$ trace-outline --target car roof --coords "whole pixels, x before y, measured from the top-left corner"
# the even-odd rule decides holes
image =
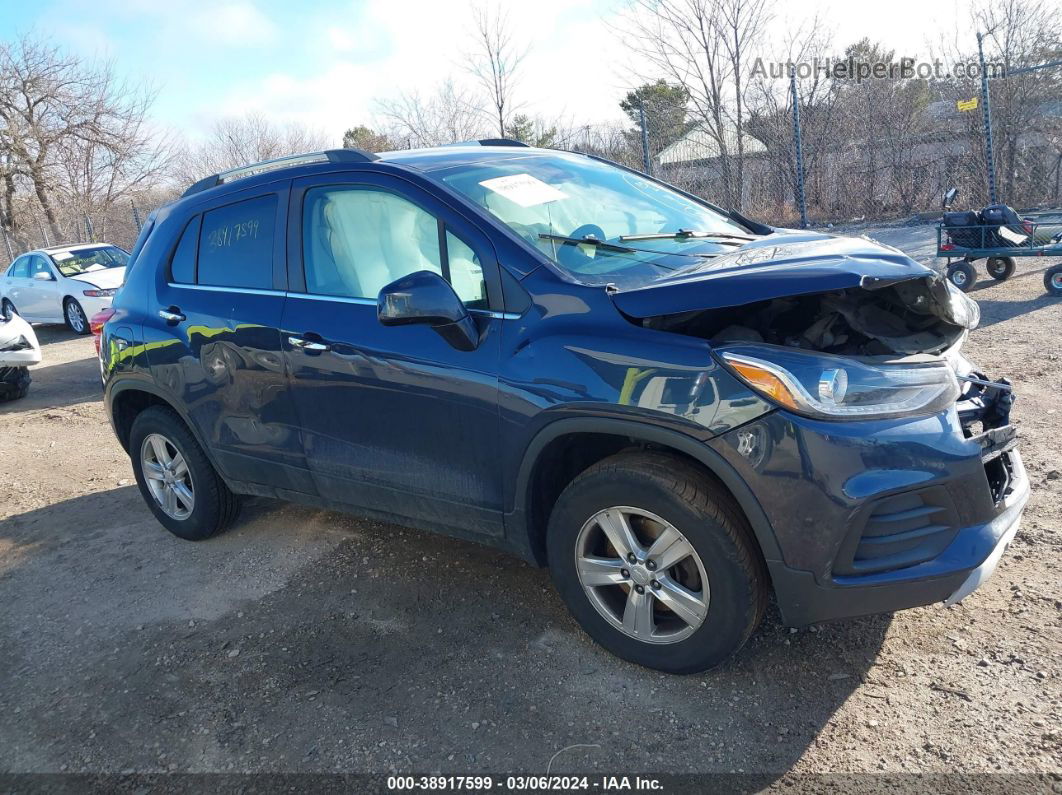
[[[455,145],[418,149],[402,150],[380,153],[378,157],[381,161],[425,171],[430,171],[450,166],[502,161],[540,155],[579,157],[570,153],[557,150],[541,149],[522,145],[518,146],[459,144]]]
[[[219,198],[229,193],[285,179],[352,168],[386,167],[427,172],[449,166],[480,162],[491,162],[530,155],[574,156],[569,153],[555,150],[533,148],[519,142],[505,139],[485,139],[480,141],[428,148],[393,151],[376,154],[357,149],[329,150],[290,156],[245,166],[205,177],[191,185],[170,208],[191,197],[204,197]]]

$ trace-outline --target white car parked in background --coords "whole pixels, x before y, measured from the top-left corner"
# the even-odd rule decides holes
[[[42,323],[66,323],[76,334],[90,333],[89,319],[100,310],[110,306],[113,295],[123,282],[129,255],[123,250],[110,244],[80,244],[42,249],[25,253],[14,260],[0,278],[0,310],[12,308],[26,321]]]

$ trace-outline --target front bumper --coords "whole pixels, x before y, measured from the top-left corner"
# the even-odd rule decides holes
[[[988,579],[1017,530],[1030,491],[1018,449],[985,451],[984,442],[964,432],[958,413],[953,409],[932,417],[857,423],[827,423],[776,412],[713,440],[714,446],[743,476],[768,518],[779,552],[767,561],[783,622],[791,626],[885,612],[964,598]]]
[[[39,348],[24,348],[16,350],[0,350],[0,367],[19,367],[35,365],[40,363],[41,359],[41,353]]]
[[[85,313],[87,319],[91,319],[96,314],[104,309],[108,308],[112,305],[113,297],[111,296],[96,297],[86,296],[82,294],[76,298],[81,305]]]

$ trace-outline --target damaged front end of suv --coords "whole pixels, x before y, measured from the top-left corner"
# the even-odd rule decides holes
[[[648,329],[703,339],[720,368],[776,409],[708,442],[738,470],[762,507],[778,547],[765,553],[784,619],[794,625],[964,598],[988,576],[1015,532],[1029,491],[1009,416],[1013,397],[1009,381],[990,379],[962,355],[961,346],[980,320],[978,305],[929,268],[873,241],[800,232],[775,232],[665,278],[612,293],[613,302],[629,321]]]

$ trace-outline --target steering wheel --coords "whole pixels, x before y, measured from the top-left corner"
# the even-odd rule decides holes
[[[585,254],[578,248],[578,243],[561,243],[557,251],[558,259],[562,265],[576,270],[581,266],[591,261],[592,257]],[[605,234],[602,228],[596,224],[588,223],[578,227],[570,233],[569,237],[576,238],[582,238],[592,236],[601,241],[605,241]]]

